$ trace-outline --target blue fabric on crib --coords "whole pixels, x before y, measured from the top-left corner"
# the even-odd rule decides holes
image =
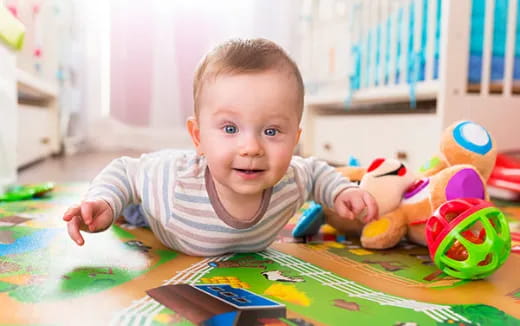
[[[480,83],[483,66],[484,31],[485,27],[485,17],[486,5],[485,0],[473,0],[472,5],[470,37],[470,56],[468,66],[468,81],[471,83]],[[504,77],[507,29],[508,21],[508,12],[509,0],[495,0],[495,6],[493,14],[494,18],[492,50],[491,51],[491,62],[490,81],[501,81]],[[520,79],[520,21],[517,17],[516,30],[516,42],[514,52],[514,68],[513,79]],[[512,0],[520,2],[520,0]]]
[[[496,0],[494,14],[493,38],[490,81],[501,81],[504,77],[507,29],[508,21],[508,12],[509,0]],[[485,20],[485,0],[473,0],[470,48],[470,53],[468,79],[469,83],[480,83],[481,79],[483,59],[483,43]],[[520,0],[511,0],[518,2],[518,7],[515,32],[516,40],[514,50],[513,75],[513,80],[520,80]]]
[[[507,30],[508,8],[509,0],[495,0],[495,2],[493,36],[493,55],[502,56],[505,54]],[[483,49],[485,18],[485,0],[472,0],[472,7],[471,28],[470,51],[473,54],[482,54]],[[520,56],[520,40],[518,37],[520,33],[520,20],[517,19],[520,17],[520,7],[517,12],[516,33],[515,56]],[[519,8],[520,6],[520,0],[516,0],[518,3]]]
[[[365,71],[370,74],[380,70],[378,69],[384,60],[385,64],[385,69],[382,81],[379,75],[376,76],[376,85],[380,83],[384,84],[388,84],[390,74],[394,73],[395,77],[396,83],[400,83],[401,73],[401,67],[400,62],[403,54],[406,53],[408,60],[406,68],[407,74],[407,83],[417,82],[425,80],[426,52],[426,46],[428,35],[427,27],[429,22],[427,13],[429,8],[429,0],[421,0],[423,14],[421,21],[421,42],[416,52],[414,43],[415,41],[415,3],[411,3],[408,9],[409,15],[407,21],[403,20],[404,11],[402,7],[393,15],[376,28],[375,32],[370,30],[368,38],[372,37],[371,35],[376,34],[377,42],[377,46],[375,70],[370,66]],[[437,0],[436,21],[434,35],[434,49],[433,78],[437,80],[439,73],[439,68],[438,64],[440,43],[440,30],[441,0]],[[390,41],[390,37],[395,29],[397,30],[396,55],[396,59],[395,72],[390,72],[390,55],[388,50],[385,58],[380,58],[380,48],[382,43],[386,41],[386,48],[389,49]],[[407,44],[404,44],[401,32],[404,26],[404,24],[408,25],[409,36]],[[389,32],[386,34],[382,33],[382,27],[384,24]],[[383,34],[386,38],[382,39]]]
[[[384,85],[388,84],[390,74],[394,74],[396,83],[401,83],[402,75],[401,57],[406,54],[407,60],[406,66],[407,78],[406,82],[412,89],[415,83],[425,80],[427,31],[428,21],[429,0],[420,0],[410,4],[407,9],[410,14],[405,21],[404,16],[404,9],[400,8],[386,20],[376,27],[371,29],[358,43],[353,45],[352,51],[355,55],[352,63],[354,67],[351,77],[351,90],[355,91],[361,87],[368,87],[368,80],[375,80],[375,85]],[[508,12],[509,1],[518,1],[518,8],[516,22],[513,70],[513,79],[520,82],[520,0],[495,0],[493,35],[490,77],[491,81],[500,81],[504,78]],[[468,81],[472,83],[481,83],[483,55],[483,44],[485,20],[485,0],[472,0],[468,70]],[[440,44],[442,0],[437,0],[437,10],[435,14],[433,73],[433,79],[439,79]],[[422,11],[421,23],[423,27],[421,33],[421,44],[414,48],[415,7],[417,3],[423,6]],[[385,47],[389,50],[390,36],[397,29],[396,49],[394,71],[390,71],[391,54],[387,51],[384,59],[381,54],[382,44],[386,43]],[[407,43],[405,45],[401,31],[406,25],[409,32]],[[385,69],[381,78],[380,68],[384,64]],[[389,32],[382,33],[383,27]]]
[[[481,81],[482,64],[483,58],[481,55],[470,55],[469,62],[468,81],[471,83],[480,83]],[[491,58],[491,70],[490,81],[502,81],[504,77],[505,58],[503,56],[499,57],[495,56]],[[514,59],[513,80],[520,80],[520,57],[516,56]]]
[[[520,80],[520,64],[517,60],[520,56],[520,0],[518,0],[517,5],[516,30],[515,28],[515,32],[516,37],[515,48],[515,61],[513,75],[519,77],[514,77],[515,80]]]

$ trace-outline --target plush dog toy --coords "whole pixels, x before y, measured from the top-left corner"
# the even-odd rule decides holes
[[[378,202],[380,218],[364,226],[359,220],[352,223],[346,223],[330,209],[324,208],[328,223],[334,226],[341,232],[351,233],[356,232],[361,233],[361,243],[365,248],[382,249],[393,247],[405,236],[411,241],[426,246],[425,229],[426,221],[440,205],[449,200],[459,198],[469,198],[489,199],[485,185],[495,163],[496,153],[491,136],[481,125],[468,121],[462,121],[452,125],[444,131],[440,145],[440,153],[428,161],[416,175],[407,170],[399,161],[390,159],[378,159],[373,162],[361,179],[360,186],[370,192]],[[343,174],[350,178],[349,169],[339,169]]]

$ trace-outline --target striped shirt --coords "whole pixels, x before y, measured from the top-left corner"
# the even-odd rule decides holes
[[[193,152],[168,150],[144,155],[137,159],[124,157],[112,161],[92,182],[87,193],[85,201],[104,199],[111,207],[115,218],[120,216],[125,206],[133,203],[141,205],[143,213],[156,237],[166,246],[190,255],[203,256],[220,255],[229,252],[254,252],[263,250],[273,242],[279,232],[306,200],[312,199],[332,208],[334,199],[339,192],[352,185],[349,181],[326,163],[317,159],[294,156],[287,171],[280,181],[270,189],[265,190],[260,208],[255,216],[247,221],[235,219],[225,211],[218,197],[205,158],[197,155]]]

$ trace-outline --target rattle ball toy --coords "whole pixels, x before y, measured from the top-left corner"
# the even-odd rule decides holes
[[[501,211],[488,202],[477,198],[466,198],[447,201],[438,208],[426,223],[426,237],[430,255],[435,264],[445,273],[451,276],[462,279],[480,279],[489,276],[505,262],[511,250],[511,237],[507,220]]]

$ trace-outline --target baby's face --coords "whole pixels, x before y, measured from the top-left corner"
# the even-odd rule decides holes
[[[198,125],[200,129],[200,144],[197,149],[205,155],[218,190],[224,191],[232,195],[255,195],[276,184],[286,172],[299,137],[300,131],[299,127],[300,113],[296,83],[292,76],[284,72],[269,71],[250,74],[221,75],[205,84],[200,95]]]

